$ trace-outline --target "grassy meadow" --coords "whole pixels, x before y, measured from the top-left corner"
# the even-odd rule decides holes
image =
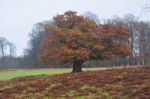
[[[50,75],[61,74],[71,72],[71,69],[11,69],[13,70],[9,69],[11,70],[0,70],[0,80],[9,80],[14,78],[28,76],[43,75]]]
[[[73,70],[70,68],[63,68],[55,69],[49,68],[51,69],[8,69],[0,70],[0,80],[8,80],[20,77],[31,76],[46,75],[53,75],[58,74],[69,73]],[[83,68],[83,71],[92,71],[99,70],[112,69],[113,67],[110,68],[106,68],[100,67],[102,68]],[[114,67],[115,68],[123,68],[121,67]]]

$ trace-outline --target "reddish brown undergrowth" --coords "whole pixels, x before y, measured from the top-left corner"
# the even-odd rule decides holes
[[[7,81],[0,81],[0,99],[17,99],[28,98],[43,99],[43,97],[47,99],[61,99],[59,98],[66,99],[117,99],[121,99],[119,98],[128,99],[150,99],[150,66],[145,66],[141,67],[134,67],[119,69],[112,69],[97,71],[90,71],[78,73],[71,73],[59,75],[51,76],[39,76],[27,77],[19,78]]]

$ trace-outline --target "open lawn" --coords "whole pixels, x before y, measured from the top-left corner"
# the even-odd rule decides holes
[[[78,73],[69,73],[61,74],[50,76],[34,76],[18,78],[10,80],[2,81],[0,81],[0,99],[30,99],[28,98],[37,99],[150,99],[150,66],[146,66],[142,67],[121,68],[119,68],[95,71],[89,71]]]
[[[11,69],[7,70],[9,69],[4,70],[0,70],[0,80],[9,80],[14,78],[28,76],[43,75],[52,75],[59,74],[68,73],[72,71],[71,67],[70,69],[68,68],[63,68],[61,69]],[[108,68],[85,68],[82,70],[86,71],[97,70],[101,70],[106,69]]]
[[[71,72],[71,69],[14,69],[12,70],[0,70],[0,80],[7,80],[19,77],[29,76],[40,75],[50,75],[59,74]]]

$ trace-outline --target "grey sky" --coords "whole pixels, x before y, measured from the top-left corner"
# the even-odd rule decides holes
[[[98,15],[100,19],[104,19],[110,18],[114,15],[120,16],[120,17],[127,13],[131,13],[137,16],[141,13],[141,8],[150,0],[0,0],[0,36],[4,37],[15,44],[17,47],[17,55],[21,55],[23,51],[27,44],[28,39],[28,35],[31,30],[33,25],[38,22],[49,20],[55,15],[59,13],[62,13],[68,10],[72,10],[76,11],[80,14],[81,14],[87,11],[91,11]],[[148,20],[150,19],[148,14],[144,14],[144,17],[141,18],[144,19]]]

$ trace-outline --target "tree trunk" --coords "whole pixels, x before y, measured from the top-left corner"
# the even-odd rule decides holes
[[[75,72],[82,72],[82,65],[83,61],[82,60],[78,60],[74,59],[73,64],[73,68],[72,72],[74,73]]]
[[[4,65],[4,59],[5,61],[4,56],[5,56],[4,51],[4,47],[5,46],[1,45],[1,49],[2,57],[2,65]]]

